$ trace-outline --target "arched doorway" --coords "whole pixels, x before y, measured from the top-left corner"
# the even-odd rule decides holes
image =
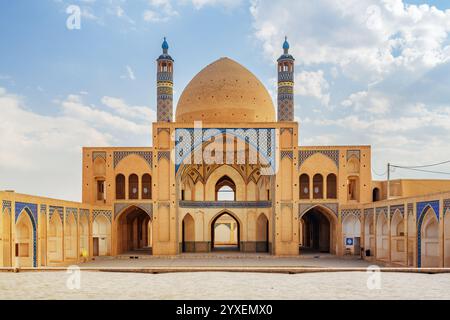
[[[227,212],[223,212],[214,219],[211,224],[211,251],[240,251],[240,225],[238,220],[231,214]]]
[[[399,210],[397,210],[392,218],[391,223],[391,262],[405,262],[406,256],[406,246],[407,246],[405,234],[405,226],[404,219]]]
[[[301,219],[302,231],[301,233],[303,238],[301,242],[302,244],[301,250],[306,253],[311,252],[331,253],[336,254],[335,246],[333,240],[335,237],[335,229],[336,221],[326,210],[321,207],[314,207],[302,215]]]
[[[151,254],[151,231],[151,219],[147,212],[140,208],[135,206],[131,206],[119,215],[117,222],[117,254],[133,253],[138,254]]]
[[[84,256],[88,256],[89,254],[89,223],[88,219],[84,214],[80,219],[80,254]]]
[[[365,227],[364,231],[365,235],[364,244],[364,248],[366,252],[366,256],[374,256],[375,252],[375,237],[374,218],[373,214],[370,214],[365,217],[365,221],[364,225]]]
[[[215,188],[216,197],[216,201],[235,201],[236,199],[236,186],[233,180],[227,176],[226,175],[217,181]]]
[[[49,263],[59,263],[63,261],[63,232],[62,227],[63,229],[63,224],[59,214],[55,209],[52,215],[49,222],[48,237],[48,259]]]
[[[77,233],[77,220],[76,222],[75,217],[73,214],[69,214],[66,219],[66,223],[64,233],[65,258],[68,260],[75,260],[78,258],[78,254]]]
[[[380,201],[381,199],[380,189],[378,188],[374,188],[372,194],[372,201],[375,202]]]
[[[361,224],[359,218],[353,214],[349,214],[351,215],[346,216],[343,222],[343,233],[344,245],[348,253],[355,255],[360,255]]]
[[[195,222],[193,218],[190,214],[186,214],[182,222],[182,252],[195,252]]]
[[[15,248],[15,255],[18,267],[33,267],[33,225],[31,220],[28,214],[24,211],[23,211],[16,223]]]
[[[12,266],[11,255],[11,214],[10,209],[6,209],[3,213],[3,217],[0,217],[1,220],[2,218],[2,229],[3,261],[3,266],[6,267],[10,267]]]
[[[446,268],[450,268],[450,209],[445,213],[444,222],[444,267]]]
[[[100,213],[95,219],[93,223],[93,256],[109,256],[111,253],[111,223],[109,219],[104,215]]]
[[[261,213],[256,223],[256,252],[269,252],[269,222],[265,214]]]
[[[436,215],[433,209],[429,208],[421,217],[419,221],[420,238],[419,257],[419,267],[440,267],[439,246],[439,223],[437,219]]]
[[[388,259],[389,238],[388,221],[385,213],[383,212],[381,213],[380,213],[377,219],[376,232],[376,249],[377,253],[376,255],[377,259],[382,260],[386,260]]]

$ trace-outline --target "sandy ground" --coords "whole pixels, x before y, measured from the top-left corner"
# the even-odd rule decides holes
[[[96,272],[81,271],[80,288],[71,290],[67,285],[73,275],[63,272],[44,272],[0,273],[0,299],[165,299],[236,299],[240,300],[255,299],[273,300],[280,299],[439,299],[450,299],[450,274],[427,275],[429,274],[381,273],[380,289],[369,290],[367,284],[370,274],[364,272],[332,273],[283,274],[221,273],[193,273],[147,274]]]

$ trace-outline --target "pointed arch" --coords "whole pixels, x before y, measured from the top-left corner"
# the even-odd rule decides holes
[[[51,216],[49,221],[47,251],[48,249],[47,256],[47,260],[50,264],[55,263],[61,263],[63,260],[63,222],[56,209]]]
[[[264,213],[261,213],[257,219],[256,222],[256,252],[269,252],[269,221],[267,217]]]
[[[395,262],[404,263],[406,258],[406,252],[407,240],[405,236],[405,228],[404,217],[398,208],[394,213],[391,219],[390,233],[391,237],[391,261]]]
[[[223,217],[229,218],[229,220],[233,220],[229,227],[230,231],[230,242],[232,242],[231,247],[236,249],[240,251],[241,247],[240,242],[241,236],[241,228],[242,224],[238,216],[233,213],[229,210],[223,210],[215,215],[212,219],[210,223],[211,237],[211,252],[218,248],[216,244],[216,229],[217,225],[215,224]],[[236,226],[233,226],[233,221],[236,223]]]
[[[195,221],[191,214],[187,213],[184,217],[182,221],[182,252],[195,252]]]
[[[15,226],[16,230],[15,235],[15,256],[17,260],[19,267],[37,267],[36,244],[36,225],[31,211],[28,207],[24,207],[21,211],[17,217]]]
[[[389,239],[388,220],[385,211],[379,213],[377,218],[376,231],[376,258],[380,260],[384,260],[388,259],[389,243]]]
[[[418,222],[418,267],[440,267],[439,246],[439,222],[435,210],[428,204],[423,210]]]

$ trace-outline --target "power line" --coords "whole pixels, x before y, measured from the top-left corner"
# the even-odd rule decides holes
[[[393,167],[401,169],[410,170],[420,172],[431,173],[435,174],[439,174],[450,175],[450,173],[448,172],[437,171],[425,170],[413,168],[406,167],[394,166],[393,165],[390,167]]]
[[[403,166],[391,165],[391,167],[394,167],[408,169],[414,169],[425,168],[437,166],[450,163],[450,160],[446,161],[445,161],[438,163],[426,165],[416,166]]]

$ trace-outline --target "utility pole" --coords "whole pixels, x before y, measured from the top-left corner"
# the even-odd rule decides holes
[[[390,168],[391,166],[389,162],[387,165],[387,200],[391,199],[390,198]]]

